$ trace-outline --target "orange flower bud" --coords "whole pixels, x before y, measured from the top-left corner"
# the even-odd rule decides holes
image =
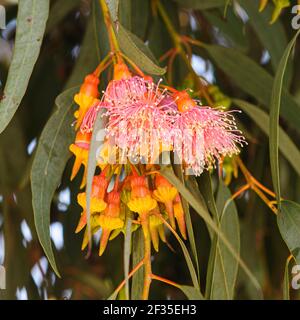
[[[81,87],[79,93],[75,95],[74,100],[79,106],[79,108],[74,114],[75,118],[77,119],[76,128],[77,129],[79,128],[81,124],[85,114],[90,107],[98,101],[97,98],[99,97],[99,93],[98,89],[99,81],[98,77],[92,74],[86,76],[84,82]]]
[[[189,95],[186,91],[182,91],[174,94],[174,98],[176,99],[177,107],[178,105],[178,110],[183,113],[184,112],[188,111],[193,108],[196,107],[196,103],[195,102]]]
[[[131,177],[131,191],[132,189],[131,197],[134,198],[141,198],[150,195],[150,192],[147,185],[146,178],[147,177],[141,176],[136,176],[138,175]]]
[[[135,171],[133,175],[130,179],[131,189],[131,199],[127,204],[127,205],[131,211],[141,214],[147,213],[156,207],[157,203],[151,196],[150,190],[149,189],[147,185],[146,177],[144,176],[138,176]]]
[[[105,176],[106,175],[101,174],[100,175],[94,176],[92,186],[92,197],[97,197],[100,199],[104,199],[107,189],[109,182]]]
[[[107,206],[106,201],[105,203],[104,199],[108,185],[109,182],[103,174],[101,174],[97,176],[94,176],[92,184],[92,188],[90,204],[90,208],[91,214],[102,212]],[[79,194],[78,193],[77,199],[79,204],[83,209],[78,225],[75,232],[76,233],[80,232],[86,225],[87,224],[86,207],[86,193],[84,192]]]
[[[120,217],[120,193],[116,191],[113,191],[108,194],[107,199],[108,204],[106,208],[103,213],[99,217],[99,224],[102,228],[102,233],[100,243],[99,252],[99,256],[101,256],[105,250],[112,230],[119,229],[124,226],[124,221]]]
[[[158,201],[164,203],[166,210],[168,214],[171,225],[175,230],[176,227],[175,220],[174,218],[173,201],[178,193],[177,189],[170,184],[163,176],[159,175],[157,175],[155,179],[156,190],[153,191],[153,197]]]
[[[126,64],[122,62],[118,62],[114,67],[114,74],[113,79],[116,80],[123,80],[131,78],[132,76]]]
[[[80,93],[96,98],[99,96],[98,86],[100,81],[99,80],[94,74],[90,74],[86,76],[83,84],[80,89]]]

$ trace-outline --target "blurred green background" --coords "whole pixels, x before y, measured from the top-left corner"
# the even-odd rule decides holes
[[[0,299],[103,299],[108,297],[123,278],[123,235],[109,243],[106,253],[99,259],[96,246],[90,258],[85,260],[85,252],[80,251],[82,235],[73,234],[81,211],[75,200],[80,182],[80,176],[72,184],[69,180],[73,159],[69,159],[51,205],[51,237],[54,245],[57,262],[62,278],[58,278],[50,267],[37,238],[34,224],[30,180],[30,172],[39,137],[49,118],[55,109],[55,98],[67,88],[80,84],[86,74],[93,70],[108,51],[108,43],[98,2],[93,0],[53,0],[41,51],[22,102],[12,121],[0,136],[0,263],[6,267],[7,290],[0,290]],[[162,2],[178,32],[206,43],[232,48],[250,59],[273,77],[285,48],[295,31],[291,26],[291,7],[285,8],[275,24],[269,25],[274,7],[272,0],[261,14],[258,10],[259,1],[199,1],[199,6],[192,0],[181,1],[166,0]],[[282,299],[284,270],[289,252],[279,233],[274,214],[253,192],[247,191],[236,203],[239,216],[241,240],[241,256],[260,282],[263,296],[254,289],[245,274],[240,269],[235,288],[235,299]],[[221,61],[213,57],[203,48],[193,47],[192,66],[197,73],[219,88],[228,99],[237,98],[261,106],[265,110],[269,110],[259,91],[253,93],[247,86],[256,76],[250,64],[246,67],[239,59],[233,59],[228,71]],[[172,40],[160,16],[153,9],[153,2],[149,0],[120,0],[119,22],[145,42],[157,60],[173,46]],[[253,119],[244,112],[239,118],[239,123],[249,143],[242,151],[241,157],[254,177],[273,190],[270,171],[268,138]],[[155,273],[182,284],[190,284],[190,276],[180,248],[175,239],[169,235],[168,240],[171,248],[161,244],[159,253],[154,255],[153,268]],[[6,8],[7,29],[1,30],[0,43],[0,94],[3,90],[12,57],[18,8],[15,1],[0,1]],[[201,274],[201,287],[204,292],[210,247],[210,239],[204,222],[191,210]],[[282,196],[300,203],[300,178],[285,157],[280,156]],[[293,60],[289,64],[285,77],[285,86],[292,95],[296,104],[300,106],[300,73],[299,46],[296,46]],[[154,281],[149,298],[164,299],[185,299],[184,295],[177,289]],[[173,73],[174,84],[183,87],[188,83],[188,70],[179,56],[174,62]],[[281,126],[299,148],[299,128],[283,117],[280,122]],[[231,193],[235,192],[245,181],[240,174],[230,185]],[[270,90],[258,79],[257,87],[264,93],[270,95]],[[213,191],[217,186],[217,172],[212,173]],[[291,297],[297,299],[300,293],[291,289]],[[201,190],[205,177],[199,177],[198,182]],[[103,76],[101,87],[105,87],[106,81]],[[225,4],[229,2],[224,16]]]

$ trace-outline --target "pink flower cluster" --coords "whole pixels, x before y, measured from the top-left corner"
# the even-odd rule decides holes
[[[212,108],[200,105],[199,101],[192,100],[186,92],[179,92],[161,88],[160,83],[156,84],[152,81],[137,76],[124,79],[111,81],[103,95],[101,102],[91,107],[86,114],[81,127],[82,132],[92,132],[97,113],[101,108],[105,108],[108,119],[107,128],[107,139],[117,146],[125,156],[136,161],[143,159],[147,163],[151,163],[149,159],[153,159],[153,154],[157,155],[164,150],[173,151],[179,161],[187,168],[192,170],[193,174],[200,175],[204,169],[214,166],[216,161],[220,161],[224,157],[239,153],[239,146],[243,146],[245,139],[237,128],[232,111],[227,112],[219,108]]]

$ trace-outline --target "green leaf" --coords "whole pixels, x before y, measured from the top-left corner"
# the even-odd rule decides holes
[[[280,126],[279,128],[279,149],[287,160],[297,173],[300,177],[300,168],[298,164],[300,163],[300,151],[294,143],[286,133]],[[269,117],[267,113],[252,104],[242,100],[236,99],[232,99],[233,103],[243,110],[247,114],[250,116],[250,117],[267,136],[269,136]]]
[[[284,277],[283,284],[283,299],[286,300],[290,300],[290,287],[289,268],[290,258],[288,258],[285,265]]]
[[[209,262],[209,269],[207,285],[209,286],[209,292],[206,294],[213,300],[231,300],[234,298],[235,288],[238,270],[238,262],[228,250],[224,243],[219,241],[219,237],[215,234],[213,241]],[[235,251],[239,254],[240,248],[240,234],[238,213],[234,202],[230,200],[231,194],[229,189],[220,180],[217,196],[217,204],[216,202],[218,218],[218,224],[220,229],[231,243]]]
[[[202,10],[206,9],[210,9],[218,7],[225,7],[226,1],[227,0],[200,0],[202,1],[196,0],[174,0],[178,3],[184,7],[189,8]]]
[[[56,26],[73,10],[80,5],[81,0],[66,0],[62,1],[56,1],[50,9],[49,18],[47,22],[46,29],[46,34],[50,31]]]
[[[131,251],[132,227],[132,219],[128,217],[126,220],[125,236],[124,241],[124,255],[123,253],[124,259],[124,268],[125,288],[125,295],[127,300],[131,299],[130,298],[129,287],[129,279],[128,281],[129,275],[130,261]]]
[[[271,25],[269,23],[271,16],[272,9],[269,5],[263,12],[259,12],[257,6],[257,2],[250,0],[240,0],[239,2],[241,6],[245,9],[247,14],[249,17],[249,22],[254,30],[262,45],[268,52],[271,58],[271,63],[274,71],[276,71],[282,55],[284,51],[287,44],[287,38],[282,23],[279,21]]]
[[[196,288],[192,286],[178,285],[178,287],[186,296],[189,300],[204,300],[204,298],[199,289],[196,289]]]
[[[278,150],[279,140],[279,118],[281,102],[281,97],[283,88],[283,80],[285,71],[290,54],[295,44],[297,38],[300,33],[300,29],[295,35],[288,45],[280,61],[274,80],[271,98],[270,109],[270,122],[269,126],[270,134],[269,144],[270,152],[270,161],[273,184],[276,195],[278,206],[280,206],[281,197],[280,192],[280,187],[279,164]]]
[[[118,17],[119,21],[127,30],[131,31],[132,29],[132,16],[135,10],[137,10],[132,2],[132,0],[122,0],[119,4],[119,12]],[[134,11],[132,10],[133,8],[134,10]]]
[[[212,219],[210,215],[208,214],[206,209],[201,202],[200,203],[196,197],[188,190],[185,187],[177,177],[166,167],[160,170],[160,172],[169,182],[175,186],[180,193],[203,219],[207,224],[219,237],[224,243],[232,255],[239,263],[239,264],[248,276],[251,281],[258,290],[261,287],[252,273],[245,264],[230,242],[229,242],[224,234]]]
[[[67,161],[70,157],[69,146],[74,140],[75,136],[75,131],[71,124],[74,122],[75,103],[73,101],[74,94],[78,92],[80,86],[77,86],[67,90],[57,97],[56,101],[57,109],[49,119],[41,135],[32,166],[31,175],[32,201],[36,228],[40,242],[51,265],[55,272],[59,275],[53,253],[50,237],[50,207],[54,193],[58,186]],[[93,42],[92,23],[92,19],[87,28],[86,35],[84,39],[76,66],[66,86],[70,87],[81,82],[85,74],[91,71],[95,66],[97,62],[97,57],[94,46],[90,46]]]
[[[209,55],[213,58],[217,65],[235,84],[237,86],[250,95],[256,98],[257,101],[269,109],[270,105],[270,101],[273,83],[273,77],[265,70],[254,61],[243,54],[236,49],[213,45],[204,45],[204,48],[208,51]],[[298,130],[300,131],[300,107],[292,96],[283,88],[282,97],[282,102],[285,107],[281,109],[281,115],[288,121]]]
[[[67,277],[74,281],[79,282],[83,285],[95,291],[99,297],[104,298],[106,298],[112,290],[110,281],[101,279],[95,274],[94,274],[90,271],[85,271],[81,269],[83,268],[73,268],[71,267],[67,269],[66,276]]]
[[[123,52],[127,56],[133,61],[145,72],[149,74],[156,75],[162,75],[166,72],[165,68],[161,68],[150,59],[149,55],[145,54],[145,52],[149,52],[149,48],[138,38],[133,34],[127,30],[119,23],[115,29],[117,30],[117,36],[120,47]]]
[[[182,204],[185,216],[187,232],[190,245],[194,260],[196,264],[196,266],[199,282],[200,280],[200,273],[199,264],[196,245],[194,234],[194,232],[188,203],[182,196],[181,198]],[[194,177],[189,177],[188,181],[184,181],[183,173],[182,169],[182,165],[173,165],[173,169],[176,176],[180,179],[182,183],[186,185],[189,190],[193,189],[191,185],[194,182],[197,184],[196,181],[194,181]]]
[[[281,209],[278,211],[277,220],[278,225],[281,235],[289,249],[291,253],[294,257],[297,263],[300,264],[300,205],[294,202],[286,200],[282,200],[281,203]]]
[[[20,0],[18,8],[17,27],[13,58],[9,70],[7,81],[5,86],[3,98],[0,103],[0,133],[4,130],[17,110],[25,93],[31,75],[35,64],[39,55],[49,11],[49,0]]]
[[[71,124],[74,120],[73,113],[74,104],[73,99],[74,94],[78,91],[78,86],[67,91],[58,96],[56,101],[58,108],[56,112],[51,117],[47,123],[40,138],[39,143],[34,160],[31,173],[32,202],[34,212],[35,224],[39,240],[52,267],[55,272],[59,276],[52,248],[50,236],[50,207],[54,193],[59,184],[66,163],[70,155],[68,148],[74,139],[75,135]]]
[[[118,20],[119,12],[119,0],[105,0],[107,4],[108,9],[109,9],[112,21],[114,22]]]
[[[143,233],[141,228],[140,228],[133,233],[132,242],[132,265],[135,266],[139,263],[144,259],[144,240]],[[144,281],[144,268],[143,266],[133,275],[132,279],[131,298],[133,300],[140,300],[142,296]]]
[[[216,27],[218,34],[220,33],[232,44],[236,47],[241,50],[245,50],[247,47],[247,38],[244,31],[244,25],[242,20],[236,16],[233,10],[230,10],[227,12],[226,19],[222,16],[223,13],[221,8],[220,12],[216,12],[204,11],[203,14],[204,16],[215,29]]]
[[[150,15],[150,6],[148,1],[132,0],[132,4],[131,5],[134,10],[132,10],[131,23],[132,27],[131,30],[134,30],[135,35],[141,39],[144,39],[147,31],[147,28]],[[140,12],[144,12],[141,15]]]
[[[184,243],[183,241],[177,233],[169,226],[167,226],[168,228],[172,233],[175,237],[179,243],[183,252],[185,258],[190,274],[193,284],[194,288],[198,290],[200,290],[199,282],[197,276],[193,263],[187,248]],[[161,170],[161,174],[163,175],[163,173]],[[178,178],[174,176],[177,180]]]

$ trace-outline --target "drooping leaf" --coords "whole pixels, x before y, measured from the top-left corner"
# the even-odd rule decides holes
[[[132,242],[132,265],[135,266],[139,263],[144,259],[144,242],[143,233],[141,228],[138,229],[138,230],[133,233]],[[134,300],[140,300],[142,296],[144,280],[144,267],[142,267],[133,275],[132,279],[131,294],[131,299]]]
[[[33,205],[36,228],[40,242],[47,256],[51,265],[57,274],[59,274],[57,268],[51,244],[50,235],[50,207],[54,193],[58,186],[67,161],[70,157],[69,146],[74,140],[75,132],[72,126],[74,119],[75,104],[73,100],[74,94],[78,92],[80,86],[71,87],[76,84],[79,84],[87,73],[92,71],[97,63],[97,58],[95,46],[90,46],[94,41],[92,30],[92,21],[87,28],[86,34],[76,66],[66,86],[72,88],[67,90],[57,97],[56,101],[57,109],[49,119],[41,135],[32,166],[31,175],[32,201]]]
[[[275,77],[273,85],[270,106],[270,122],[269,126],[270,136],[269,142],[271,171],[274,189],[275,191],[278,205],[280,206],[281,195],[280,188],[279,163],[278,151],[279,141],[279,119],[283,88],[283,79],[289,56],[295,44],[297,38],[300,33],[300,29],[295,35],[288,45],[280,61]]]
[[[209,271],[207,284],[209,288],[207,295],[213,300],[219,299],[224,300],[231,300],[234,298],[236,281],[238,269],[238,262],[230,253],[224,243],[220,241],[217,235],[214,236],[209,262],[210,267],[208,267]],[[239,220],[236,207],[233,201],[230,200],[231,194],[228,188],[220,180],[217,196],[217,217],[220,230],[223,232],[234,248],[237,253],[239,253],[240,247],[240,239]]]
[[[132,0],[122,0],[119,4],[119,11],[118,18],[120,22],[128,31],[132,31],[132,18],[133,14],[136,9],[134,6],[134,3],[133,5]]]
[[[179,285],[178,287],[186,296],[189,300],[204,300],[204,298],[199,289],[194,288],[196,287],[191,286],[187,286]]]
[[[226,3],[226,0],[200,0],[202,1],[196,0],[174,0],[178,3],[184,7],[189,8],[202,10],[206,9],[210,9],[218,7],[225,7]]]
[[[194,288],[198,290],[200,290],[199,282],[196,271],[194,267],[193,263],[188,250],[184,242],[180,237],[175,230],[173,230],[171,226],[167,225],[167,227],[172,233],[175,237],[179,243],[183,252],[185,258],[190,274],[193,284]],[[176,179],[178,179],[177,176]]]
[[[71,124],[74,120],[73,114],[74,108],[73,96],[78,90],[78,86],[67,91],[58,96],[56,101],[58,108],[56,112],[52,115],[44,129],[40,139],[32,167],[31,176],[32,200],[35,220],[35,224],[39,240],[52,267],[58,276],[59,275],[51,245],[50,232],[50,207],[54,193],[59,184],[65,165],[70,155],[68,148],[74,139],[75,134]]]
[[[281,203],[281,209],[278,211],[277,220],[278,225],[281,235],[289,249],[291,253],[294,257],[297,263],[300,264],[300,206],[298,203],[286,200],[282,200]]]
[[[286,300],[290,300],[290,274],[289,270],[290,258],[288,258],[286,262],[285,267],[283,283],[283,299]]]
[[[59,1],[55,2],[53,6],[52,6],[49,14],[49,18],[47,22],[46,29],[46,34],[50,31],[56,26],[73,10],[80,5],[81,0],[65,0],[63,1]]]
[[[149,74],[156,75],[162,75],[166,72],[165,68],[161,68],[150,59],[149,55],[146,55],[145,52],[149,51],[149,48],[138,38],[130,32],[125,29],[121,24],[118,24],[117,28],[117,36],[121,50],[145,72]]]
[[[281,127],[279,127],[279,149],[282,153],[284,157],[288,160],[290,164],[298,174],[300,177],[300,168],[298,164],[300,163],[300,151],[294,143]],[[251,117],[251,118],[266,135],[269,136],[269,123],[270,119],[266,112],[251,104],[245,101],[237,99],[233,99],[233,103],[235,104]]]
[[[68,267],[67,269],[66,267],[66,277],[76,281],[86,286],[90,289],[95,291],[99,297],[104,298],[106,298],[112,290],[110,281],[101,279],[96,275],[88,271],[77,269],[79,268],[73,269],[72,267]]]
[[[187,232],[190,245],[194,260],[196,264],[197,274],[198,274],[198,278],[200,281],[200,273],[199,264],[196,245],[193,227],[188,203],[182,196],[181,198],[182,204],[185,216]],[[182,169],[182,165],[173,165],[173,169],[176,176],[180,179],[182,183],[186,185],[190,190],[194,188],[190,188],[188,187],[192,185],[192,180],[194,183],[194,177],[189,177],[188,181],[184,181],[183,173]]]
[[[223,11],[221,7],[218,12],[203,11],[204,16],[217,31],[219,36],[219,33],[226,38],[230,43],[232,45],[241,50],[245,50],[247,47],[247,37],[245,36],[244,29],[243,21],[234,14],[233,10],[229,10],[226,15],[226,18],[223,17]]]
[[[242,53],[235,49],[212,45],[204,45],[205,48],[221,70],[240,88],[247,93],[257,99],[256,100],[267,108],[269,108],[272,89],[274,80],[272,76],[254,61]],[[281,109],[281,115],[292,125],[298,130],[300,130],[300,107],[292,96],[283,87],[282,96],[282,103],[285,107]]]
[[[271,58],[271,62],[274,72],[277,69],[279,62],[287,44],[287,38],[281,21],[277,21],[275,24],[271,25],[269,24],[272,9],[271,6],[267,7],[262,13],[257,10],[257,5],[255,1],[249,0],[240,0],[239,2],[241,6],[245,9],[247,14],[249,17],[249,22],[254,30],[262,45],[268,52]]]
[[[131,31],[134,31],[134,33],[138,38],[143,39],[144,39],[147,31],[147,27],[150,15],[150,6],[149,2],[145,1],[136,0],[132,0],[132,6],[131,27]],[[141,15],[140,12],[144,12]]]
[[[132,229],[131,231],[132,225],[132,219],[127,217],[125,230],[124,245],[124,270],[125,286],[125,293],[126,299],[130,300],[129,280],[128,280],[130,264],[131,251],[132,233]]]
[[[7,81],[5,86],[3,98],[0,102],[0,133],[4,130],[17,110],[25,93],[30,77],[39,54],[42,42],[49,11],[49,0],[20,0],[18,8],[17,27],[16,35],[13,58],[9,70]]]
[[[200,203],[196,197],[188,190],[185,187],[175,175],[166,167],[162,169],[161,168],[160,172],[170,183],[174,185],[181,194],[189,203],[195,210],[203,219],[212,230],[216,233],[226,246],[232,255],[238,262],[241,267],[245,272],[255,287],[259,289],[261,287],[252,273],[245,264],[230,242],[228,240],[224,234],[212,219],[201,202]]]
[[[106,3],[111,16],[111,19],[115,22],[117,19],[118,21],[119,11],[119,0],[105,0]]]

